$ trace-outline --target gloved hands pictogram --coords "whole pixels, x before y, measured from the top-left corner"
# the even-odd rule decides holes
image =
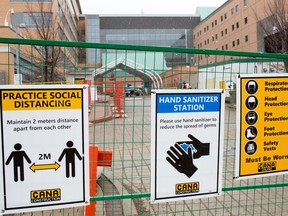
[[[181,173],[183,173],[188,177],[190,178],[197,170],[198,169],[193,163],[192,149],[189,146],[187,154],[177,143],[174,146],[176,147],[171,146],[167,153],[170,157],[166,157],[166,160],[177,170]]]
[[[193,146],[194,146],[197,151],[193,154],[193,158],[196,159],[200,158],[202,156],[211,154],[210,153],[210,143],[203,143],[200,141],[195,137],[190,134],[188,134],[188,139],[189,137],[192,141]]]

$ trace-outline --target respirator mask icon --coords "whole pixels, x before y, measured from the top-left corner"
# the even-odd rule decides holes
[[[250,93],[254,93],[255,91],[255,82],[251,81],[253,82],[249,82],[248,87]]]
[[[257,92],[258,88],[258,86],[256,82],[252,80],[250,81],[246,84],[246,91],[250,94],[255,94]]]

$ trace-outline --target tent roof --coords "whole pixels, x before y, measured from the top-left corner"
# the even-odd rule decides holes
[[[104,64],[94,72],[96,77],[103,76],[108,73],[117,69],[120,69],[128,73],[141,78],[141,79],[146,80],[152,83],[154,87],[158,88],[162,86],[162,79],[159,74],[163,73],[163,72],[167,71],[166,62],[163,53],[143,53],[135,55],[135,53],[122,53],[122,55],[118,53],[104,53],[102,57],[102,62],[109,62]]]

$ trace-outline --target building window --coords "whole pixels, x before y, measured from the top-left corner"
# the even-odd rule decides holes
[[[209,44],[209,39],[207,39],[207,44]]]
[[[204,27],[204,32],[206,32],[206,27]]]
[[[52,14],[48,12],[39,13],[35,12],[36,13],[32,12],[34,13],[24,13],[23,16],[23,21],[25,24],[27,28],[51,28],[52,26],[52,21],[51,23],[52,18]]]
[[[207,26],[207,31],[209,31],[209,26]]]
[[[224,45],[222,45],[222,50],[224,50]]]
[[[234,31],[235,27],[233,23],[232,27],[232,31]]]
[[[224,32],[222,30],[221,32],[221,36],[223,37],[224,36]]]
[[[237,45],[240,45],[240,39],[237,39]]]
[[[248,4],[248,0],[243,0],[244,4],[244,6],[247,6]]]
[[[227,19],[227,13],[224,14],[224,19]]]
[[[235,12],[237,13],[239,11],[239,7],[238,3],[235,7]]]
[[[229,34],[228,33],[227,27],[225,30],[225,35]]]
[[[214,26],[214,22],[212,22],[211,26],[212,24],[212,29]]]
[[[214,41],[214,36],[212,36],[212,41]]]
[[[223,20],[223,16],[221,16],[221,23]]]
[[[217,24],[217,20],[215,20],[215,27]]]
[[[62,18],[63,17],[63,13],[60,5],[59,4],[58,2],[58,13],[60,18]]]
[[[215,37],[216,41],[218,38],[218,34],[216,34]]]
[[[236,23],[236,27],[238,30],[239,26],[239,22]]]
[[[226,50],[228,50],[228,44],[226,44],[225,47]]]
[[[245,42],[248,42],[248,35],[245,35]]]
[[[245,17],[244,20],[244,24],[247,24],[248,22],[248,17]]]
[[[235,41],[232,42],[232,47],[235,47]]]
[[[234,8],[231,8],[231,15],[235,14],[234,13]]]

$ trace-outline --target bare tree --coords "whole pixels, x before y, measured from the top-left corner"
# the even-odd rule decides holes
[[[266,51],[274,53],[279,53],[288,54],[288,0],[269,0],[265,6],[264,12],[264,16],[262,17],[255,11],[256,18],[264,34],[264,43]],[[285,67],[287,73],[288,71],[288,60],[287,58],[283,60]]]
[[[60,22],[55,19],[60,16],[55,16],[55,11],[53,11],[53,4],[48,4],[43,0],[39,0],[36,2],[31,3],[29,0],[27,0],[26,5],[27,14],[29,15],[29,23],[24,25],[29,25],[25,32],[25,36],[31,39],[52,40],[61,40],[63,36],[59,34]],[[60,71],[57,66],[62,60],[63,56],[63,52],[61,51],[61,47],[45,46],[33,46],[33,51],[34,52],[30,51],[31,58],[38,69],[34,75],[34,80],[48,82],[52,82],[57,81],[63,79],[63,75]]]

